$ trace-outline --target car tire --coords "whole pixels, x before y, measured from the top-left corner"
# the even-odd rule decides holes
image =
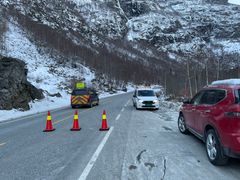
[[[181,113],[178,118],[178,127],[179,131],[183,134],[188,134],[189,132],[186,126],[185,119],[183,115]]]
[[[214,165],[219,165],[217,166],[225,165],[228,161],[229,158],[228,157],[224,155],[223,149],[216,133],[213,129],[211,129],[207,131],[206,136],[206,143],[205,145],[208,158],[210,162]]]
[[[140,109],[137,105],[137,103],[135,106],[136,110],[140,110]]]
[[[99,99],[96,104],[98,107],[99,103]]]
[[[75,105],[71,105],[72,109],[75,109],[77,107]]]
[[[92,108],[93,107],[93,103],[91,102],[90,101],[89,108]]]
[[[139,110],[137,103],[135,103],[135,109],[138,110]]]

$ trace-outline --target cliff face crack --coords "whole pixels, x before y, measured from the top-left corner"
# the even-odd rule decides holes
[[[164,156],[163,165],[163,175],[161,179],[162,180],[164,180],[166,173],[167,167],[166,162],[167,164],[166,158]]]
[[[141,163],[141,157],[144,152],[146,152],[145,148],[144,150],[143,150],[138,154],[136,158],[138,163]]]

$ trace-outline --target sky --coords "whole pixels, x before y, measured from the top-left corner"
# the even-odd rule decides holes
[[[240,0],[230,0],[227,2],[234,4],[240,5]]]

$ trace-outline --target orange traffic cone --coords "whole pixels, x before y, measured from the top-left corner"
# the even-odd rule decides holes
[[[53,128],[51,118],[50,111],[48,111],[47,120],[46,125],[46,129],[42,132],[48,132],[56,130]]]
[[[102,116],[102,127],[98,130],[103,131],[108,131],[109,129],[107,123],[107,119],[105,110],[104,109]]]
[[[80,131],[81,129],[78,122],[78,112],[76,109],[74,116],[73,128],[71,128],[71,131]]]

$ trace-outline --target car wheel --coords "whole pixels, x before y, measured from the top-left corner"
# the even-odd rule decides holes
[[[186,127],[185,119],[183,115],[179,115],[178,121],[178,125],[179,131],[183,134],[188,134],[188,131]]]
[[[96,104],[97,105],[99,105],[99,99]]]
[[[215,165],[225,165],[228,161],[229,158],[228,157],[224,155],[222,147],[217,136],[215,131],[213,129],[209,129],[211,130],[207,131],[206,138],[206,143],[205,145],[208,158],[211,163]]]
[[[136,103],[135,106],[136,110],[140,110],[140,109]]]
[[[93,107],[93,103],[91,102],[90,101],[89,107],[92,108]]]
[[[75,105],[71,105],[72,109],[75,109],[76,108]]]
[[[137,104],[134,104],[135,109],[138,110],[138,108]]]

